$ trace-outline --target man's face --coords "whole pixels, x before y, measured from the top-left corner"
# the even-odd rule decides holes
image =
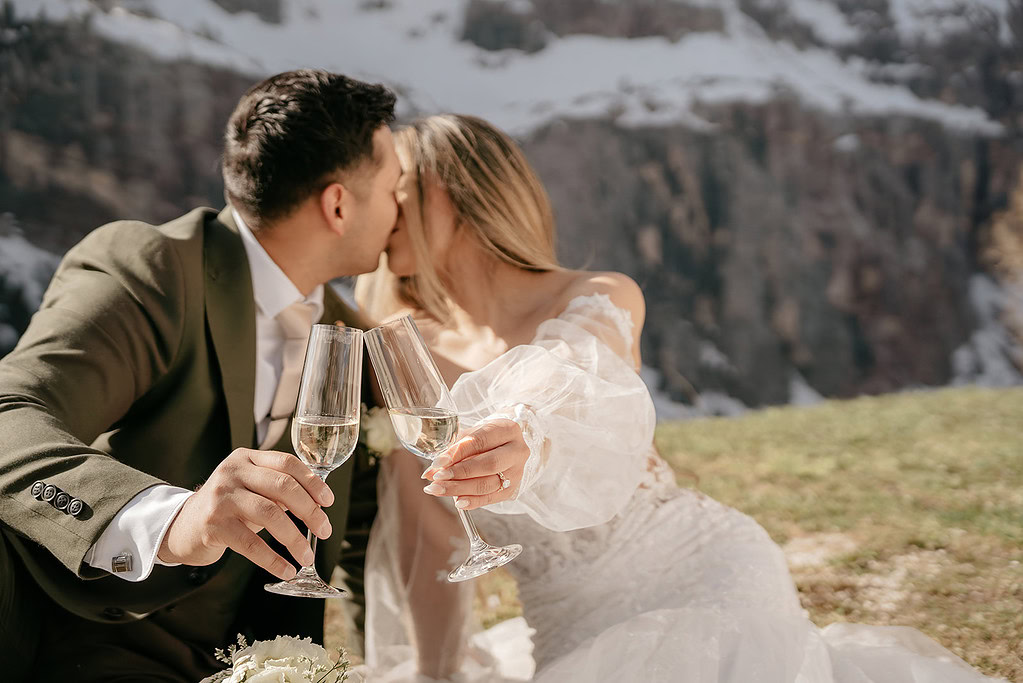
[[[424,235],[429,255],[435,269],[442,272],[450,260],[458,234],[459,217],[447,191],[434,176],[428,175],[422,183],[425,194],[425,199],[420,213],[418,194],[413,187],[414,182],[412,173],[405,173],[400,180],[397,195],[399,203],[399,213],[394,231],[387,246],[388,269],[398,277],[414,275],[417,271],[416,255],[412,245],[411,231],[417,231]]]
[[[373,139],[374,151],[373,161],[365,164],[354,184],[358,188],[354,192],[355,199],[349,238],[345,240],[347,252],[344,256],[350,274],[370,272],[376,269],[380,255],[383,251],[397,219],[398,207],[395,193],[402,170],[395,149],[392,134],[388,127],[383,126],[375,132]]]

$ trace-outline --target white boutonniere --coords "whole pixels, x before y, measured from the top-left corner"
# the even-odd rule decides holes
[[[400,446],[393,429],[387,410],[381,407],[367,408],[366,404],[362,404],[360,423],[360,439],[370,452],[371,457],[378,459],[385,456]]]
[[[229,665],[230,669],[205,679],[200,683],[261,683],[265,682],[282,683],[340,683],[346,679],[350,664],[342,648],[337,649],[338,661],[333,662],[324,648],[312,642],[311,638],[300,639],[292,636],[279,636],[271,641],[256,641],[250,647],[244,636],[238,635],[237,645],[230,646],[226,653],[218,648],[215,653],[218,660]]]

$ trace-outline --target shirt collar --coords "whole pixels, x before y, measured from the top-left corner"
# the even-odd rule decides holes
[[[238,227],[249,263],[255,303],[263,314],[272,318],[292,304],[301,301],[314,305],[317,312],[316,319],[323,313],[324,285],[318,285],[307,297],[303,297],[300,291],[268,254],[237,211],[232,206],[232,213]]]

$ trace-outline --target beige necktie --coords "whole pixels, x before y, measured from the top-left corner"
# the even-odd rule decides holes
[[[275,317],[285,334],[282,358],[282,371],[269,415],[271,420],[266,436],[259,445],[261,450],[272,448],[283,436],[296,405],[306,347],[313,321],[314,305],[303,302],[296,302],[287,307]]]

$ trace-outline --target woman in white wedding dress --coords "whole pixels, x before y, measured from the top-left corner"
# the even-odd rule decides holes
[[[652,446],[655,417],[651,399],[637,372],[644,308],[641,290],[623,274],[569,271],[556,264],[552,214],[545,193],[516,145],[489,124],[471,117],[441,116],[422,120],[395,136],[404,171],[399,193],[403,211],[389,247],[387,265],[358,283],[357,297],[372,318],[411,311],[448,380],[465,428],[511,420],[521,428],[526,448],[497,450],[446,466],[448,478],[434,465],[427,473],[427,496],[415,457],[396,453],[384,459],[379,518],[372,534],[367,569],[367,680],[406,680],[421,676],[459,680],[494,680],[531,674],[513,669],[529,658],[522,619],[470,637],[466,628],[473,584],[448,584],[442,576],[465,555],[452,544],[462,532],[451,512],[453,494],[472,510],[483,535],[496,544],[521,543],[525,551],[506,567],[517,581],[524,621],[531,628],[536,681],[629,681],[857,683],[952,683],[988,680],[932,640],[909,628],[837,624],[818,630],[801,607],[782,552],[754,520],[695,491],[677,488],[671,471]],[[458,465],[499,453],[512,488],[503,490],[497,474],[465,480]]]

